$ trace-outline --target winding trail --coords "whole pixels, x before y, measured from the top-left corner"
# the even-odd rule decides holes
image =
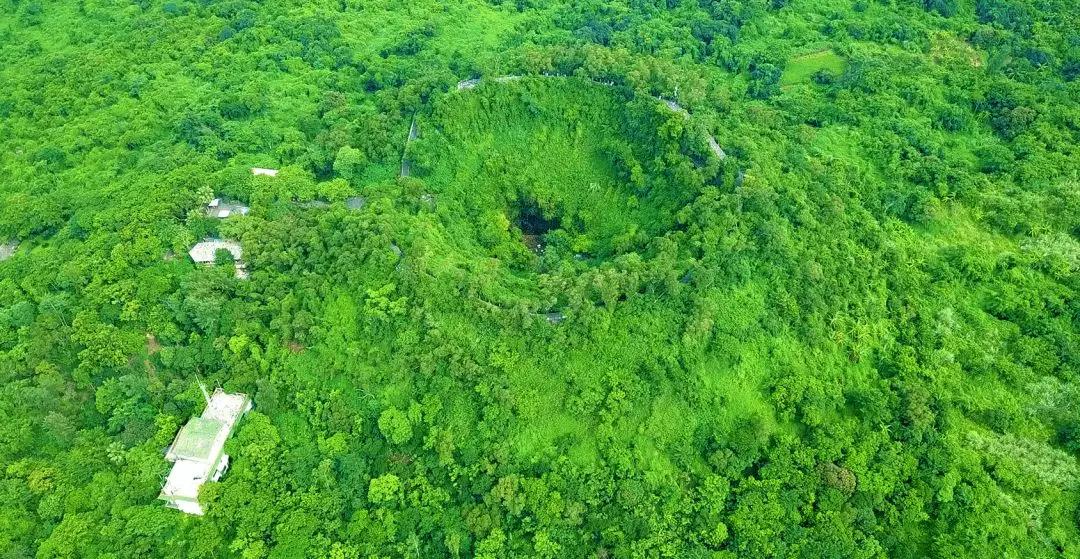
[[[691,113],[676,102],[653,95],[653,98],[663,103],[672,111],[683,114],[688,119],[692,118]],[[718,159],[723,160],[728,157],[712,134],[706,134],[706,138],[708,146],[712,152],[716,155]]]

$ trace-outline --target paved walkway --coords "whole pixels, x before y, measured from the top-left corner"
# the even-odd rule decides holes
[[[418,126],[415,116],[414,116],[411,123],[409,132],[403,153],[400,175],[402,177],[406,177],[410,176],[411,170],[411,166],[407,152],[409,144],[418,137]]]

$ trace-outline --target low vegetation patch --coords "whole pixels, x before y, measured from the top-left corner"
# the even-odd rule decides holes
[[[846,63],[842,57],[830,49],[819,51],[795,57],[789,60],[783,72],[780,83],[782,86],[793,85],[810,81],[818,72],[824,72],[834,76],[839,74],[844,70]]]

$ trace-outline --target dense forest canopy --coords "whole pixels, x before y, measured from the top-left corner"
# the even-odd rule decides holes
[[[770,557],[1079,557],[1080,533],[1080,5],[1073,0],[307,0],[0,0],[0,437],[0,559],[186,557],[354,559],[394,557],[687,558]],[[156,500],[169,466],[162,452],[204,404],[197,380],[254,398],[230,442],[231,471],[202,490],[206,516],[186,516]],[[206,237],[239,241],[243,263],[222,252],[207,266],[191,263],[187,250]],[[203,210],[212,197],[250,206],[250,213],[219,219]],[[277,176],[253,176],[251,167],[279,169]]]

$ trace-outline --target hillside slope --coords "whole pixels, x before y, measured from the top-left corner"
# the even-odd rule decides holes
[[[1080,10],[1071,0],[582,1],[0,0],[0,367],[0,558],[753,557],[1076,557],[1080,549]],[[169,466],[161,452],[203,403],[197,380],[254,398],[228,447],[230,472],[203,488],[204,517],[189,517],[155,500]],[[204,237],[237,240],[248,279],[237,278],[228,255],[198,267],[185,256]],[[217,220],[203,209],[213,197],[250,206],[250,213]],[[251,167],[278,169],[277,176],[253,176]]]

